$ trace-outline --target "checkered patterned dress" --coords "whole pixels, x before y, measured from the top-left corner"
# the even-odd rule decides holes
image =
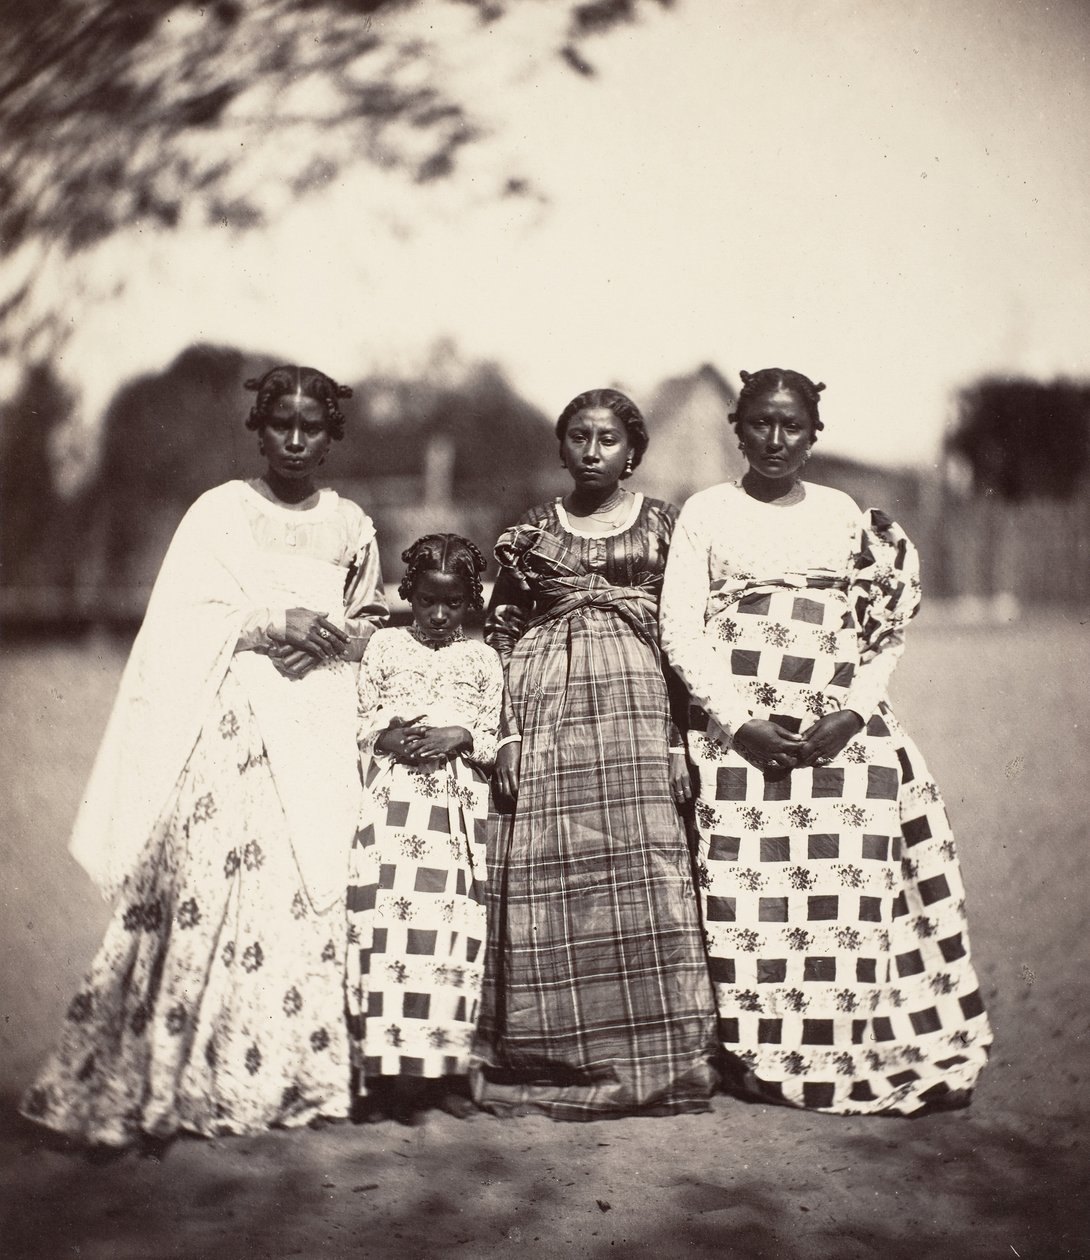
[[[358,829],[349,862],[347,998],[350,1034],[363,1095],[368,1079],[402,1075],[434,1078],[465,1073],[478,1009],[486,928],[486,825],[489,793],[485,774],[494,760],[502,684],[500,661],[490,648],[461,636],[438,649],[421,643],[404,627],[377,631],[368,645],[360,670],[361,747],[365,782]],[[374,739],[394,715],[407,719],[423,714],[426,725],[461,725],[473,735],[473,753],[415,767],[397,763],[390,756],[373,752]]]
[[[705,1110],[713,1087],[714,1007],[702,946],[689,850],[668,786],[668,752],[671,724],[657,636],[657,596],[676,509],[637,495],[629,523],[608,537],[586,537],[571,530],[555,502],[534,509],[500,538],[495,552],[502,565],[485,633],[507,662],[508,699],[501,730],[522,734],[518,806],[493,828],[489,950],[478,1045],[482,1068],[473,1081],[478,1102],[499,1114],[533,1108],[559,1119],[583,1120],[600,1115]]]
[[[756,501],[729,484],[696,495],[681,513],[663,595],[663,636],[671,661],[700,702],[694,706],[688,747],[698,774],[699,877],[721,1040],[746,1090],[790,1104],[843,1113],[908,1112],[966,1097],[986,1060],[991,1035],[968,948],[963,889],[952,835],[938,787],[883,696],[902,643],[902,630],[920,601],[916,553],[901,530],[877,512],[861,517],[852,500],[836,491],[807,485],[804,501],[786,508]],[[731,733],[751,718],[773,720],[796,733],[838,708],[858,711],[866,725],[830,765],[766,774],[734,750]]]

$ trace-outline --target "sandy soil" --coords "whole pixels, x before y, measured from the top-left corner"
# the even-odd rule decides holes
[[[123,654],[112,644],[8,649],[0,663],[0,771],[6,788],[0,810],[0,1178],[0,1254],[5,1257],[176,1258],[505,1256],[610,1257],[772,1257],[786,1260],[1090,1256],[1090,1165],[1086,1153],[1090,987],[1085,925],[1087,841],[1090,837],[1090,634],[1080,618],[1058,616],[991,630],[957,628],[936,619],[917,627],[895,684],[894,699],[944,787],[959,839],[969,894],[975,958],[998,1036],[993,1061],[970,1111],[914,1120],[824,1117],[719,1098],[706,1116],[561,1125],[537,1117],[505,1122],[435,1116],[416,1129],[387,1123],[209,1142],[180,1140],[159,1160],[128,1156],[104,1166],[50,1148],[12,1112],[48,1044],[105,924],[105,908],[65,852],[67,831],[116,683]]]

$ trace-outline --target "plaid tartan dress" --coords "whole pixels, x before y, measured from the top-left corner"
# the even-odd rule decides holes
[[[674,665],[705,704],[694,706],[688,748],[698,775],[699,880],[722,1042],[745,1089],[773,1100],[832,1112],[909,1112],[966,1097],[985,1062],[991,1034],[968,950],[964,895],[954,842],[939,790],[883,695],[905,624],[919,605],[916,553],[900,529],[877,512],[863,519],[846,495],[809,485],[803,505],[778,507],[750,500],[739,487],[725,486],[698,495],[682,513],[663,602],[664,637]],[[858,711],[867,724],[829,765],[766,773],[734,750],[730,732],[754,717],[802,732],[823,714],[843,708]],[[695,597],[691,583],[700,578],[705,590]]]
[[[361,1095],[374,1077],[404,1075],[431,1078],[465,1074],[476,1021],[483,970],[486,927],[486,830],[489,796],[486,774],[494,760],[503,675],[495,651],[461,635],[437,648],[420,643],[406,627],[376,630],[360,663],[359,694],[364,791],[349,865],[347,979],[348,1026]],[[422,715],[426,726],[461,725],[473,735],[473,752],[411,767],[372,750],[375,738],[395,714],[404,719]]]
[[[501,731],[522,734],[519,796],[513,814],[493,818],[489,946],[478,1045],[482,1066],[473,1083],[480,1104],[499,1113],[533,1108],[559,1119],[582,1120],[601,1115],[705,1110],[713,1086],[714,1008],[702,945],[689,849],[669,788],[668,762],[671,722],[656,627],[657,595],[676,509],[638,495],[629,525],[604,538],[572,533],[555,503],[532,510],[496,544],[503,571],[494,596],[486,635],[506,659],[508,691]]]

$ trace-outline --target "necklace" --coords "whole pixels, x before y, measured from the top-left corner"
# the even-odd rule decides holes
[[[584,512],[576,504],[574,500],[568,510],[571,514],[584,519],[593,519],[610,528],[614,528],[621,524],[627,514],[629,498],[628,493],[622,488],[618,487],[614,494],[606,501],[590,511]]]
[[[759,494],[755,494],[750,486],[746,484],[744,475],[738,483],[746,494],[757,501],[776,507],[787,507],[801,502],[806,496],[805,484],[800,480],[796,479],[785,493],[778,496],[769,498]]]
[[[441,639],[435,639],[425,635],[413,624],[408,627],[409,633],[416,641],[434,651],[454,643],[463,641],[465,636],[460,627],[447,636]]]

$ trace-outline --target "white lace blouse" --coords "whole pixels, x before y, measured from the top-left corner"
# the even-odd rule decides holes
[[[408,628],[399,627],[376,630],[366,648],[359,675],[359,740],[362,751],[372,753],[375,739],[394,716],[404,720],[418,718],[429,726],[457,725],[466,728],[473,738],[473,749],[466,758],[486,769],[495,761],[503,677],[499,656],[493,649],[478,641],[459,637],[438,648],[421,643]]]

